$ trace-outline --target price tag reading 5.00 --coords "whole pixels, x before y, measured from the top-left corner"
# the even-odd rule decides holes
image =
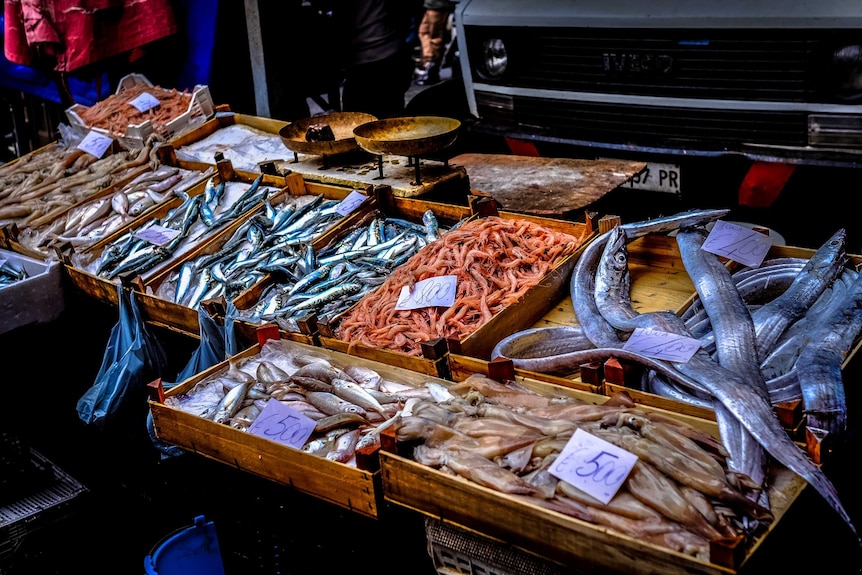
[[[262,411],[249,428],[249,433],[299,449],[303,447],[313,431],[316,425],[315,421],[275,400],[269,400]]]
[[[623,350],[639,353],[648,357],[681,363],[687,363],[700,347],[700,340],[666,332],[641,328],[636,328],[623,346]]]
[[[773,243],[769,236],[736,224],[717,220],[701,248],[708,252],[731,259],[742,264],[752,267],[759,267]]]
[[[591,434],[580,429],[577,430],[548,470],[552,475],[571,484],[606,504],[612,499],[623,483],[637,460],[637,456]]]
[[[428,307],[449,307],[454,304],[457,276],[453,275],[446,275],[426,279],[416,283],[411,291],[410,286],[403,286],[395,307],[396,310],[407,310]]]

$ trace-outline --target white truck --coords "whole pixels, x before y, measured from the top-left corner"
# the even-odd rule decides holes
[[[649,163],[627,186],[649,193],[628,195],[635,210],[717,206],[732,207],[739,218],[779,229],[793,245],[820,245],[838,226],[855,224],[846,213],[847,191],[860,191],[862,170],[862,3],[857,0],[786,1],[744,0],[460,0],[455,17],[461,70],[470,114],[465,127],[472,138],[485,139],[484,147],[518,154],[563,157],[640,159]],[[849,247],[858,251],[862,241],[848,228]],[[795,235],[791,227],[803,225],[805,234]],[[814,209],[822,207],[818,224]]]

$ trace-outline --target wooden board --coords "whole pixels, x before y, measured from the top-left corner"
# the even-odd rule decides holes
[[[466,153],[452,158],[451,163],[465,169],[469,178],[471,189],[494,198],[507,210],[559,217],[563,217],[575,211],[586,208],[642,170],[647,163],[618,160],[589,160],[519,156],[515,155]]]
[[[419,160],[419,180],[417,184],[415,166],[405,157],[386,155],[382,156],[382,177],[377,157],[363,151],[335,156],[330,156],[324,159],[318,156],[297,154],[295,161],[293,153],[288,151],[285,161],[274,163],[274,168],[278,174],[298,173],[310,181],[363,188],[367,185],[381,186],[389,186],[396,197],[413,198],[432,193],[436,196],[465,198],[469,195],[470,187],[467,175],[464,169],[445,162],[423,158]]]

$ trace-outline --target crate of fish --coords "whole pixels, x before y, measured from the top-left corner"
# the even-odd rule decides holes
[[[307,185],[301,176],[294,174],[285,177],[285,188],[243,216],[237,225],[228,227],[143,282],[143,307],[164,309],[165,319],[186,327],[197,325],[198,306],[207,299],[222,298],[242,311],[249,298],[267,278],[276,278],[283,283],[308,273],[315,250],[328,241],[337,231],[338,227],[351,220],[350,205],[345,204],[358,198],[361,202],[366,196],[349,188],[318,184]],[[243,314],[237,313],[234,325],[250,339],[254,339],[253,329],[261,324],[252,325]],[[301,336],[298,340],[310,343],[315,330],[311,328],[285,333],[286,337]]]
[[[444,393],[446,381],[412,371],[281,338],[273,339],[263,335],[256,345],[160,394],[157,381],[151,387],[153,394],[150,405],[156,435],[161,441],[293,488],[362,515],[377,519],[380,503],[378,454],[382,431],[394,423],[404,406],[418,398]]]
[[[329,337],[321,337],[321,345],[384,354],[388,357],[415,358],[427,355],[427,347],[441,341],[445,350],[487,360],[495,342],[505,334],[532,324],[561,296],[572,266],[593,235],[591,221],[571,222],[496,211],[486,217],[466,210],[454,226],[440,226],[433,238],[386,276],[383,282],[329,322]]]
[[[74,205],[100,195],[109,187],[124,184],[144,171],[153,145],[152,140],[136,151],[119,150],[114,153],[107,153],[99,158],[78,147],[79,139],[72,137],[66,140],[54,142],[0,167],[0,225],[13,225],[19,230],[25,230],[36,222],[44,223],[64,213]]]
[[[384,433],[380,458],[383,499],[500,543],[501,548],[522,550],[526,556],[537,557],[566,573],[693,573],[726,575],[738,572],[772,534],[807,484],[799,476],[778,465],[770,467],[767,491],[771,506],[760,505],[760,486],[743,475],[729,473],[726,451],[722,447],[715,422],[638,404],[624,390],[610,397],[517,376],[495,379],[480,370],[448,386],[446,397],[419,401]],[[458,569],[485,565],[509,573],[501,562],[506,554],[488,554],[486,548],[455,549]]]
[[[110,242],[96,244],[85,250],[68,254],[66,269],[73,284],[96,298],[116,305],[116,285],[122,281],[141,286],[180,259],[198,249],[221,231],[229,232],[242,224],[245,215],[284,190],[284,178],[260,175],[252,180],[237,173],[230,179],[223,179],[217,174],[162,203],[145,218],[140,218],[122,234],[115,235]],[[199,333],[196,326],[191,333]]]
[[[290,154],[283,142],[279,132],[288,122],[267,118],[231,112],[218,112],[203,124],[187,132],[170,139],[164,153],[171,154],[177,161],[213,165],[221,158],[230,161],[235,169],[255,173],[261,173],[261,164],[286,159]]]
[[[58,318],[65,308],[65,296],[62,277],[62,265],[55,261],[47,261],[30,257],[16,252],[0,249],[0,333],[5,333],[26,325],[50,322]]]
[[[215,108],[208,86],[198,85],[190,92],[156,86],[142,74],[133,74],[122,77],[114,94],[89,107],[75,103],[65,111],[69,124],[84,131],[92,129],[102,132],[117,140],[124,148],[132,150],[141,148],[152,135],[167,140],[202,124],[214,114]]]
[[[55,257],[56,253],[63,250],[83,251],[91,248],[96,249],[127,229],[132,227],[138,218],[145,218],[162,204],[186,192],[192,187],[215,173],[214,167],[206,167],[202,170],[182,168],[151,161],[136,172],[133,177],[119,181],[71,205],[61,205],[33,220],[18,232],[17,239],[24,248],[41,253],[46,257]]]
[[[817,249],[772,244],[766,235],[753,236],[761,245],[758,265],[749,265],[702,249],[714,224],[746,236],[744,228],[723,222],[720,210],[699,212],[711,222],[670,238],[666,233],[676,230],[684,213],[666,218],[671,228],[641,234],[636,231],[662,222],[631,223],[634,236],[627,240],[618,234],[613,245],[603,238],[591,253],[592,264],[582,260],[583,269],[575,269],[569,296],[532,328],[506,337],[495,346],[494,357],[512,359],[516,367],[552,382],[559,377],[604,388],[608,393],[625,387],[645,402],[708,418],[716,418],[712,398],[695,379],[678,373],[680,367],[638,353],[607,337],[603,346],[594,326],[608,325],[604,312],[622,328],[663,325],[665,333],[674,329],[697,340],[697,356],[717,362],[742,340],[760,369],[752,373],[779,420],[793,439],[806,444],[810,455],[818,462],[846,432],[847,407],[841,374],[850,364],[858,347],[860,326],[848,319],[856,305],[855,279],[862,256],[846,253],[844,230],[838,230]],[[591,294],[585,286],[590,282],[599,282]],[[631,318],[623,322],[618,313],[621,309]],[[617,261],[616,283],[610,261]],[[674,328],[668,314],[678,316]],[[726,298],[715,302],[716,292]],[[713,298],[703,301],[702,292]],[[687,361],[681,369],[692,369]]]

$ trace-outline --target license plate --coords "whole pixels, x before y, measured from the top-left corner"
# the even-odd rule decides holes
[[[680,169],[679,165],[659,163],[647,163],[646,167],[640,172],[634,175],[624,184],[620,187],[626,187],[633,189],[680,194],[681,190],[681,186]]]

